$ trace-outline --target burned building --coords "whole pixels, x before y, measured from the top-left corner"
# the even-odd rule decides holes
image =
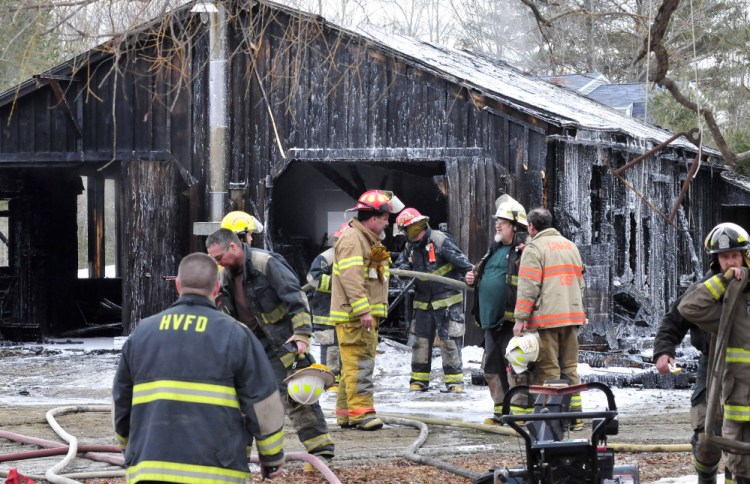
[[[624,337],[652,333],[666,304],[677,296],[681,282],[703,271],[702,235],[718,221],[750,222],[748,188],[740,178],[726,170],[716,152],[681,137],[617,175],[614,171],[670,137],[671,133],[624,116],[600,104],[488,58],[395,35],[340,28],[321,18],[268,2],[234,1],[215,2],[217,13],[197,13],[191,4],[0,94],[0,230],[6,254],[0,273],[0,331],[8,338],[56,335],[93,325],[122,322],[126,335],[141,317],[162,309],[175,298],[171,281],[182,255],[204,248],[199,228],[231,209],[244,209],[264,221],[267,229],[258,243],[283,254],[301,276],[359,194],[370,187],[394,190],[405,203],[430,216],[433,228],[443,223],[472,262],[481,258],[494,232],[494,199],[507,192],[528,207],[545,206],[552,210],[557,228],[580,246],[586,263],[588,325],[583,334],[584,342],[616,348]],[[702,163],[686,194],[679,194],[696,155]],[[481,332],[468,323],[467,344],[481,343]],[[78,260],[89,268],[79,277]]]

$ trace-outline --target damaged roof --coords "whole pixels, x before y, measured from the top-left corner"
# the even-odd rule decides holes
[[[396,54],[409,59],[410,63],[423,67],[468,88],[477,89],[487,96],[507,104],[521,111],[561,127],[571,127],[589,130],[622,133],[638,141],[648,141],[658,144],[671,137],[673,133],[622,114],[614,109],[562,87],[534,78],[507,64],[468,52],[373,29],[354,29],[353,34],[365,37],[373,43],[382,46]],[[683,138],[679,138],[670,145],[695,152],[697,147]],[[719,155],[715,150],[709,150],[714,154]]]
[[[324,20],[326,26],[364,40],[374,47],[390,54],[404,61],[464,87],[479,91],[486,96],[556,126],[623,134],[644,145],[648,142],[657,144],[673,136],[671,132],[627,116],[613,109],[567,89],[528,75],[504,62],[482,55],[418,40],[395,33],[388,33],[373,27],[348,29]],[[23,96],[45,84],[44,75],[23,83],[0,94],[0,105],[12,102],[16,96]],[[45,74],[70,73],[76,62],[80,63],[84,56],[94,54],[89,60],[102,57],[106,51],[100,47],[49,70]],[[272,2],[261,2],[296,17],[322,21],[321,17]],[[682,137],[673,142],[670,146],[684,148],[695,153],[696,147]],[[185,14],[197,2],[191,2],[174,11]],[[157,21],[153,20],[130,32],[146,31],[144,27]],[[704,151],[720,157],[718,151],[704,147]]]

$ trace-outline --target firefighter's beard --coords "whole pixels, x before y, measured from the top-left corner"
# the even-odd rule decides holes
[[[494,241],[499,244],[502,243],[502,235],[498,233],[495,233],[494,237]]]

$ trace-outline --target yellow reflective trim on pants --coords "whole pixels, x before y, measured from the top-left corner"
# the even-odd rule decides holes
[[[328,433],[326,433],[303,441],[303,444],[308,453],[312,453],[315,449],[329,445],[333,445],[333,441]]]
[[[514,286],[518,286],[518,277],[517,275],[513,275],[512,277],[511,275],[511,285]]]
[[[459,383],[463,383],[463,374],[462,373],[458,374],[444,375],[444,382],[448,384],[448,383],[453,384]]]
[[[728,347],[726,350],[726,362],[737,363],[750,363],[750,351],[743,348]]]
[[[514,315],[514,311],[505,311],[504,314],[504,321],[513,322],[515,321]]]
[[[411,377],[412,380],[416,381],[425,382],[429,382],[430,378],[430,373],[418,372],[412,372]]]
[[[726,287],[721,279],[718,274],[707,280],[703,283],[714,299],[719,301],[726,291]]]
[[[127,445],[128,441],[128,438],[122,436],[116,433],[116,438],[120,447],[124,450]]]
[[[133,482],[145,480],[153,481],[178,482],[193,484],[200,484],[205,483],[209,484],[230,483],[244,484],[245,480],[250,474],[245,472],[217,467],[161,461],[143,461],[127,468],[126,474],[128,482]]]
[[[464,298],[463,293],[458,293],[443,299],[435,300],[431,302],[421,301],[413,301],[413,308],[428,311],[430,308],[430,306],[435,310],[451,306],[458,303],[462,302]]]
[[[284,436],[283,428],[268,437],[264,439],[255,439],[259,454],[267,456],[276,454],[283,450]]]
[[[718,469],[719,465],[719,461],[712,465],[704,464],[697,460],[693,454],[692,457],[692,462],[695,470],[702,473],[711,474],[715,473]]]
[[[235,388],[221,385],[197,383],[169,380],[158,380],[152,382],[134,385],[132,405],[142,404],[160,400],[168,400],[225,406],[233,408],[239,408],[238,401]]]
[[[724,418],[729,420],[743,422],[750,422],[750,406],[734,405],[724,405]]]
[[[529,407],[524,407],[511,405],[510,408],[510,414],[513,415],[527,415],[533,413],[533,408]]]
[[[573,410],[580,411],[582,408],[582,399],[580,395],[575,395],[575,394],[571,396],[570,410],[573,411]]]

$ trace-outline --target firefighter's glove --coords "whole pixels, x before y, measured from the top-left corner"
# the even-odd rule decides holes
[[[261,464],[261,474],[263,479],[273,479],[282,475],[283,474],[283,470],[282,466],[266,466]]]
[[[378,244],[371,249],[370,256],[370,262],[368,266],[369,278],[375,278],[375,274],[377,274],[377,278],[382,282],[384,278],[385,267],[384,262],[390,262],[391,256],[390,252],[382,244]]]

